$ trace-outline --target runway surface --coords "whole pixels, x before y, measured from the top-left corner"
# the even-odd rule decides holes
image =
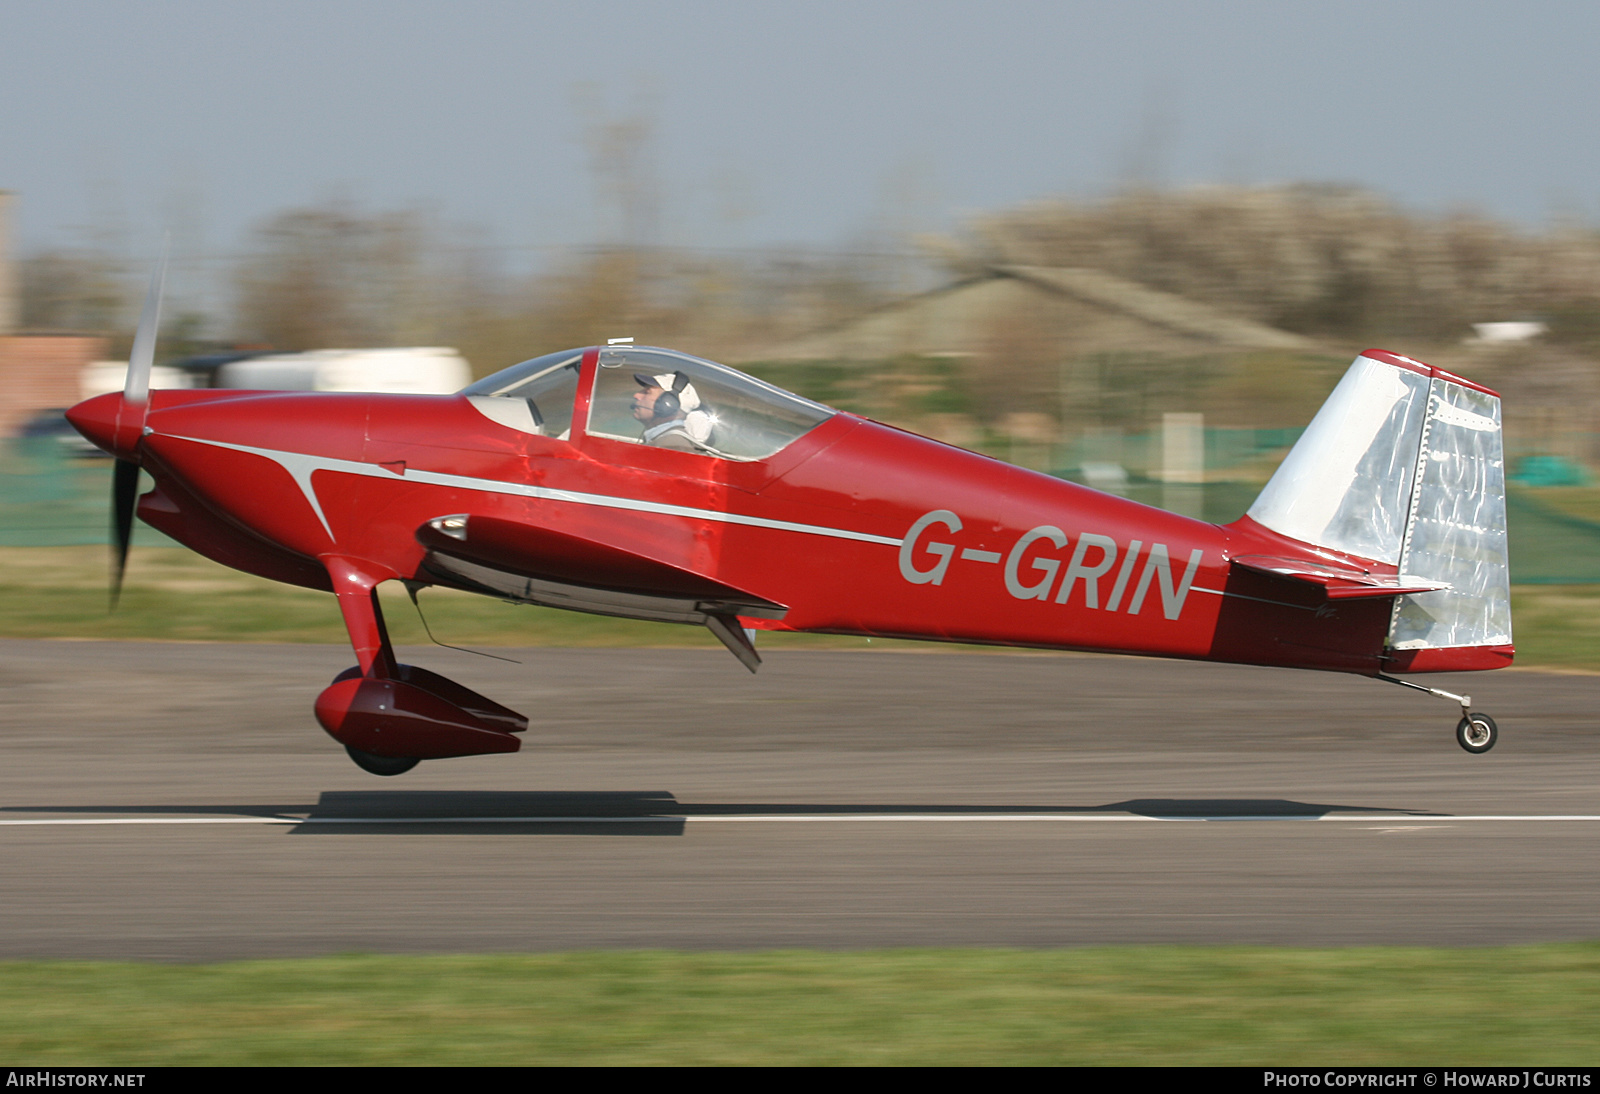
[[[1471,945],[1600,938],[1600,677],[1512,671],[1437,679],[1498,719],[1503,737],[1493,753],[1469,757],[1452,740],[1458,711],[1449,703],[1362,678],[1121,658],[1019,654],[774,652],[755,678],[718,650],[499,650],[526,663],[517,666],[432,647],[402,653],[531,716],[522,754],[432,762],[394,780],[363,774],[313,722],[311,700],[352,657],[336,647],[0,641],[0,956],[196,960],[359,951],[513,951],[615,947],[760,948],[1195,942]]]

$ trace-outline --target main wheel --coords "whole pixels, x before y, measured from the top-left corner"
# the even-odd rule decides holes
[[[364,770],[377,776],[395,776],[408,772],[421,761],[414,757],[386,757],[373,754],[346,745],[346,750],[351,759]]]
[[[1456,729],[1456,734],[1459,745],[1467,752],[1475,754],[1482,754],[1493,748],[1498,738],[1498,729],[1493,719],[1487,715],[1475,713],[1461,719]]]

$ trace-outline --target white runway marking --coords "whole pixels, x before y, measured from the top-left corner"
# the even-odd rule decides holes
[[[635,816],[377,817],[219,816],[12,818],[0,819],[0,827],[82,826],[263,825],[271,826],[412,825],[525,825],[687,823],[866,823],[1147,822],[1151,823],[1305,821],[1383,825],[1378,830],[1395,830],[1394,823],[1413,828],[1439,827],[1462,822],[1600,822],[1600,814],[1566,814],[1400,815],[1366,814],[1309,815],[1279,814],[1160,816],[1121,813],[847,814],[728,814],[722,815],[668,814]]]

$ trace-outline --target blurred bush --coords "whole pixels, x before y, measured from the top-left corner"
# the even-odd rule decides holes
[[[873,247],[845,253],[773,248],[730,251],[662,246],[647,158],[616,155],[612,144],[645,141],[632,122],[597,125],[596,182],[622,226],[607,245],[546,254],[537,270],[512,268],[518,255],[425,209],[372,210],[342,199],[285,210],[262,222],[221,278],[234,292],[205,296],[211,314],[174,307],[163,335],[164,357],[241,344],[290,350],[340,346],[447,345],[460,349],[480,375],[554,348],[628,336],[735,363],[814,398],[1042,467],[1099,458],[1106,436],[1146,432],[1166,412],[1203,412],[1208,426],[1276,430],[1305,424],[1356,350],[1375,343],[1460,372],[1502,390],[1512,455],[1556,457],[1578,467],[1600,467],[1600,286],[1600,230],[1572,221],[1532,230],[1468,213],[1413,213],[1360,188],[1322,185],[1130,190],[1099,199],[1042,202],[977,217],[955,236],[911,243],[881,234]],[[958,284],[1001,267],[1093,271],[1311,340],[1302,350],[1099,344],[1084,306],[1026,306],[983,319],[970,352],[940,357],[914,348],[909,335],[869,361],[821,353],[808,362],[774,352],[785,341],[866,321],[919,286]],[[19,264],[22,323],[32,329],[114,330],[125,348],[141,291],[133,268],[102,246],[40,251]],[[1541,320],[1548,331],[1530,343],[1472,343],[1474,322]],[[222,261],[214,256],[191,265],[190,278]]]
[[[1371,191],[1349,186],[1300,184],[1274,187],[1205,187],[1179,191],[1132,190],[1100,201],[1049,201],[982,217],[944,255],[959,265],[1006,263],[1097,268],[1290,331],[1341,339],[1387,337],[1459,340],[1476,321],[1546,316],[1554,339],[1589,345],[1600,339],[1600,233],[1585,224],[1563,223],[1532,233],[1469,211],[1436,216],[1404,211]]]

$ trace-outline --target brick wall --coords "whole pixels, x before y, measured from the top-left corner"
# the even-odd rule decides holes
[[[25,334],[0,336],[0,437],[15,435],[25,422],[41,409],[69,407],[80,400],[79,374],[84,365],[103,358],[107,351],[107,340],[101,336],[70,334]]]

